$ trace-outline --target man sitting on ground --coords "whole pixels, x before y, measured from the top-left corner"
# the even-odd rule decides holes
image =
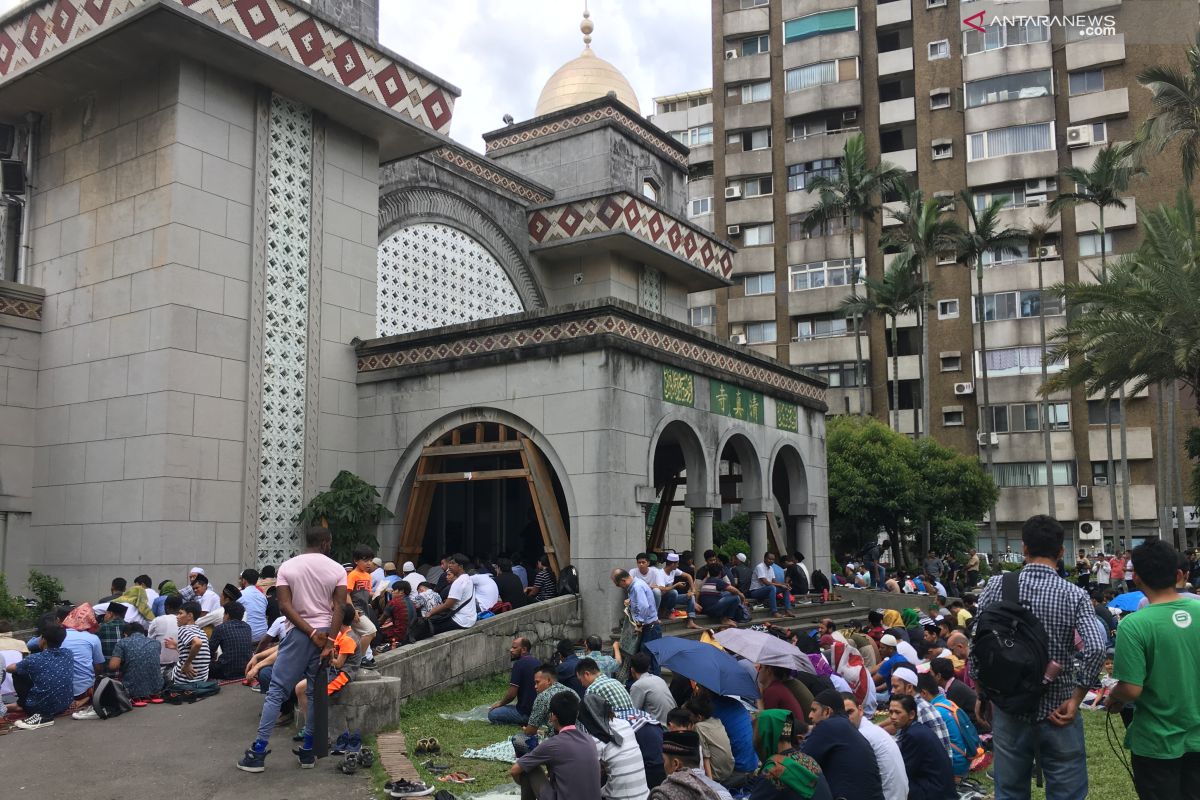
[[[985,724],[981,729],[980,722],[976,716],[977,692],[955,677],[955,672],[952,660],[945,658],[935,658],[930,664],[930,672],[934,677],[945,695],[964,712],[978,731],[985,732],[991,728]]]
[[[194,621],[196,627],[202,629],[206,635],[211,635],[212,630],[222,621],[224,615],[220,596],[210,588],[208,577],[202,573],[197,575],[192,583],[193,601],[200,605],[201,611]]]
[[[800,749],[820,764],[834,797],[854,798],[858,800],[883,800],[883,787],[873,749],[846,714],[845,701],[839,693],[825,690],[815,698],[811,710],[812,727]]]
[[[518,757],[528,752],[538,742],[530,737],[537,737],[545,728],[549,732],[545,735],[553,736],[553,730],[549,728],[549,705],[554,696],[562,692],[572,692],[569,688],[557,681],[557,668],[548,661],[539,665],[534,677],[534,685],[537,692],[528,718],[521,732],[512,736],[512,743]]]
[[[576,727],[581,702],[573,692],[560,692],[550,700],[550,723],[555,732],[554,736],[539,744],[532,752],[520,757],[510,770],[510,775],[520,786],[523,800],[601,800],[601,778],[596,746],[591,736]]]
[[[510,648],[510,659],[512,663],[509,685],[503,698],[490,706],[488,714],[489,723],[525,725],[528,721],[536,693],[534,682],[534,675],[541,663],[530,654],[532,646],[529,640],[524,637],[513,638]]]
[[[913,697],[917,708],[917,720],[923,723],[935,733],[948,759],[953,758],[953,748],[948,728],[942,716],[917,692],[918,678],[916,672],[906,666],[895,669],[892,678],[892,697],[903,695]],[[893,735],[897,732],[890,719],[880,725]]]
[[[660,677],[651,673],[651,658],[648,653],[640,652],[633,655],[630,659],[632,683],[629,688],[629,693],[635,708],[643,710],[663,724],[667,724],[667,716],[676,705],[667,683]]]
[[[12,675],[17,702],[9,711],[24,710],[28,716],[13,723],[16,727],[26,730],[34,730],[54,724],[54,717],[68,708],[72,700],[73,658],[70,652],[62,648],[67,631],[60,625],[48,625],[42,632],[40,637],[41,649],[17,662],[6,666],[5,670]]]
[[[673,710],[669,716],[668,726],[669,730],[693,730],[700,736],[703,767],[706,774],[718,783],[724,783],[734,772],[734,763],[729,739],[721,723],[707,715],[711,713],[711,704],[705,699],[692,698],[683,706]]]
[[[576,668],[580,659],[575,651],[575,643],[568,639],[562,639],[556,645],[556,657],[559,682],[576,692],[582,700],[584,693],[584,688],[576,676]]]
[[[129,623],[123,627],[123,637],[117,644],[113,654],[108,663],[108,671],[119,674],[134,707],[145,707],[150,698],[158,695],[162,688],[162,671],[160,663],[161,644],[147,637],[145,630],[139,623]]]
[[[594,634],[588,636],[585,642],[586,649],[584,657],[593,660],[606,677],[614,677],[620,663],[614,658],[603,653],[602,649],[603,643],[600,637]]]
[[[240,602],[245,611],[243,619],[250,626],[252,643],[257,644],[266,633],[269,625],[267,618],[267,611],[268,601],[265,595],[256,585],[259,578],[259,573],[253,569],[246,569],[239,576],[238,580],[241,592]]]
[[[177,616],[183,602],[182,596],[176,593],[172,593],[163,598],[163,613],[153,619],[147,631],[147,637],[160,645],[160,666],[164,668],[173,666],[178,661],[178,652],[174,646],[168,646],[167,641],[174,642],[177,637],[178,625]]]
[[[210,650],[212,654],[211,676],[216,680],[240,679],[244,676],[246,668],[253,651],[251,628],[244,620],[244,609],[238,601],[225,604],[223,622],[215,628],[210,644]]]
[[[175,643],[180,658],[170,674],[171,683],[202,682],[209,680],[210,658],[209,640],[202,630],[195,624],[196,620],[202,613],[202,605],[194,600],[183,603],[177,616],[178,628]],[[198,582],[193,584],[194,588],[202,585]],[[206,589],[208,584],[203,584]]]
[[[650,800],[732,800],[730,793],[724,787],[707,775],[701,767],[701,742],[699,734],[688,730],[672,730],[663,735],[663,758],[667,777],[661,785],[652,790],[649,796]]]
[[[115,649],[116,644],[120,641],[125,623],[125,617],[128,610],[126,606],[116,602],[112,602],[108,606],[98,630],[97,635],[100,640],[102,652],[106,659],[111,657]]]
[[[863,712],[863,706],[853,693],[842,693],[847,717],[872,748],[880,776],[885,800],[906,800],[909,793],[908,777],[902,755],[898,745],[891,735],[873,723]]]
[[[774,554],[766,552],[762,561],[754,570],[748,595],[752,599],[766,604],[772,616],[779,614],[778,607],[777,593],[782,591],[784,610],[780,615],[786,617],[794,617],[790,610],[792,605],[792,599],[788,586],[781,581],[777,580],[773,569],[774,561]]]
[[[615,711],[635,708],[633,701],[625,687],[615,679],[602,675],[596,662],[589,658],[579,660],[576,670],[576,674],[585,690],[585,694],[599,694],[611,704]]]

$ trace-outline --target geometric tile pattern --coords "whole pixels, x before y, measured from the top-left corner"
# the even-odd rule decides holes
[[[414,367],[449,360],[540,347],[549,344],[600,336],[615,337],[721,371],[732,381],[750,382],[762,388],[821,403],[826,403],[826,392],[823,383],[766,367],[718,345],[676,335],[631,314],[600,312],[592,317],[537,321],[515,329],[507,325],[495,331],[470,331],[451,341],[426,342],[400,341],[384,350],[375,349],[357,359],[358,373],[397,368]]]
[[[533,128],[528,128],[487,140],[485,148],[486,152],[530,141],[534,139],[568,130],[601,120],[612,120],[670,160],[682,167],[687,167],[687,154],[676,149],[673,139],[670,144],[662,139],[663,134],[653,132],[634,118],[612,106],[606,106],[558,119]]]
[[[532,245],[543,245],[602,232],[624,231],[667,250],[696,267],[728,279],[732,273],[732,250],[705,231],[682,222],[628,193],[619,192],[532,210],[529,214],[528,228]]]
[[[483,245],[461,230],[444,224],[422,223],[400,228],[380,244],[378,258],[377,335],[381,337],[413,332],[521,312],[524,308],[520,297],[499,262]]]
[[[491,183],[533,203],[545,203],[553,199],[551,195],[514,179],[495,170],[483,163],[486,159],[478,159],[445,145],[434,153],[436,157],[467,171],[486,182]]]
[[[311,226],[313,121],[311,110],[282,96],[272,95],[270,103],[265,291],[263,317],[263,364],[258,517],[256,557],[258,564],[278,564],[300,551],[296,518],[304,503],[305,425],[307,387],[309,264]]]
[[[656,269],[643,265],[639,278],[639,306],[653,313],[661,313],[662,303],[662,288],[661,273]]]
[[[450,91],[399,62],[318,19],[299,6],[283,0],[49,0],[10,20],[0,31],[0,83],[36,67],[37,62],[92,36],[121,16],[153,4],[180,6],[215,22],[228,33],[248,39],[293,62],[298,67],[313,72],[433,130],[444,133],[449,130],[454,98]]]
[[[0,295],[0,315],[8,315],[36,321],[42,319],[43,302],[4,296]]]

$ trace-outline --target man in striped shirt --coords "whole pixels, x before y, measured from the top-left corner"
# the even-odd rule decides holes
[[[178,628],[175,641],[179,659],[170,676],[172,682],[208,681],[210,662],[211,659],[208,638],[194,622],[204,613],[199,602],[193,600],[183,603],[177,615]]]

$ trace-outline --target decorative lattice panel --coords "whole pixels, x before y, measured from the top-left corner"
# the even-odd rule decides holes
[[[313,124],[310,109],[275,94],[270,102],[265,289],[264,295],[262,409],[257,557],[258,564],[277,564],[300,551],[298,529],[294,521],[303,504],[310,235]]]
[[[499,263],[486,248],[468,234],[450,226],[433,223],[423,223],[401,228],[380,245],[377,299],[378,335],[385,336],[425,330],[523,311],[518,293]]]
[[[662,284],[661,273],[657,270],[647,266],[643,266],[639,279],[639,305],[648,311],[661,313],[662,307]]]

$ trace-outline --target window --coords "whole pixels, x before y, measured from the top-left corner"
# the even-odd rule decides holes
[[[1049,69],[1005,75],[966,83],[965,94],[966,108],[972,108],[1012,100],[1046,96],[1052,94],[1052,81],[1051,72]]]
[[[789,217],[788,226],[789,241],[798,241],[845,233],[849,227],[849,217],[831,218],[822,221],[809,231],[805,226],[808,214],[797,214]]]
[[[946,59],[950,56],[948,40],[939,40],[928,43],[928,60]]]
[[[1046,409],[1048,420],[1048,426],[1053,430],[1069,430],[1070,426],[1070,422],[1069,403],[1063,402],[1054,402],[1046,404]]]
[[[716,323],[716,306],[709,305],[691,308],[689,310],[689,323],[696,327],[714,326]]]
[[[991,415],[991,431],[998,433],[1021,433],[1041,431],[1042,407],[1041,403],[1015,403],[1017,404],[991,406],[986,409]],[[1052,430],[1069,430],[1069,405],[1065,403],[1048,403],[1047,410],[1048,427]]]
[[[741,85],[741,102],[744,104],[768,100],[770,97],[770,81],[759,82]]]
[[[748,344],[757,344],[772,343],[776,341],[776,322],[772,321],[747,323],[745,327],[745,335]]]
[[[842,316],[835,318],[817,318],[798,321],[797,326],[797,340],[807,340],[825,338],[833,338],[846,336],[848,331],[848,320]]]
[[[763,7],[768,5],[769,0],[740,0],[740,9],[744,10],[757,7]]]
[[[972,30],[964,32],[963,49],[965,56],[1001,48],[1049,41],[1049,28],[1030,20],[1025,22],[1011,25],[991,24],[984,33]]]
[[[854,387],[866,384],[865,380],[860,380],[864,375],[864,371],[856,370],[856,362],[844,362],[840,363],[830,363],[807,366],[803,368],[826,379],[829,383],[830,388],[837,388]]]
[[[1072,73],[1068,75],[1069,96],[1073,96],[1103,91],[1104,87],[1103,70],[1097,69]]]
[[[773,182],[771,176],[758,176],[760,177],[748,178],[741,181],[743,197],[754,197],[772,194],[772,186]]]
[[[997,250],[985,251],[982,260],[984,268],[1017,263],[1023,263],[1029,260],[1028,243],[1020,243],[1005,251]]]
[[[658,201],[658,189],[654,181],[645,178],[642,185],[642,192],[643,196],[652,201]]]
[[[798,18],[785,21],[784,26],[784,40],[785,44],[799,41],[820,35],[844,31],[852,31],[857,29],[857,11],[855,7],[846,8],[812,14]]]
[[[1105,400],[1088,400],[1088,421],[1089,425],[1102,425],[1106,423]],[[1121,422],[1121,406],[1119,400],[1113,399],[1108,402],[1111,415],[1111,421],[1115,424]]]
[[[765,34],[742,39],[740,49],[742,56],[749,56],[769,52],[769,36]]]
[[[787,169],[787,191],[794,191],[805,190],[810,182],[819,175],[833,180],[840,174],[840,160],[831,158],[790,165]]]
[[[990,158],[1025,153],[1052,150],[1054,146],[1053,141],[1053,123],[1045,122],[1001,128],[970,134],[968,138],[968,160],[972,161]]]
[[[1061,315],[1063,311],[1063,300],[1061,296],[1048,293],[1041,295],[1035,289],[1026,291],[1010,291],[984,295],[984,320],[991,321],[1038,317],[1044,305],[1046,315]],[[978,312],[974,316],[974,321],[978,321]]]
[[[773,273],[762,273],[758,274],[748,275],[743,278],[745,296],[752,296],[770,294],[774,293],[775,289],[775,277]]]
[[[942,355],[940,358],[940,368],[941,372],[954,372],[961,371],[962,367],[961,362],[961,355]]]
[[[1045,461],[1039,462],[1027,462],[992,464],[991,473],[997,487],[1004,488],[1035,487],[1048,485]],[[1055,486],[1075,485],[1075,464],[1071,461],[1052,462],[1052,478]]]
[[[761,129],[746,130],[739,133],[732,133],[727,136],[727,145],[735,145],[740,144],[743,151],[748,151],[766,149],[772,147],[771,128],[759,128]]]
[[[705,197],[703,198],[697,198],[690,201],[688,217],[696,217],[713,212],[713,197]]]
[[[959,317],[959,301],[956,297],[955,299],[938,300],[938,319],[953,319]]]
[[[1013,347],[986,351],[984,359],[988,375],[994,377],[1040,374],[1042,352],[1040,347]],[[1066,368],[1067,364],[1065,358],[1047,364],[1047,372],[1059,372]]]
[[[701,145],[711,144],[713,135],[713,126],[710,124],[690,128],[686,133],[687,138],[680,141],[684,144],[693,147]]]
[[[1109,485],[1115,483],[1120,485],[1124,485],[1124,476],[1119,461],[1114,460],[1114,470],[1116,474],[1115,480],[1109,477],[1107,466],[1107,461],[1091,461],[1092,480],[1093,484],[1099,486]]]
[[[987,209],[994,200],[1004,200],[1003,209],[1021,208],[1046,204],[1046,193],[1058,191],[1055,178],[1033,180],[1006,186],[993,187],[985,191],[977,191],[973,193],[973,203],[976,211],[981,212]]]
[[[851,267],[849,259],[837,259],[789,266],[789,291],[803,291],[834,286],[843,286],[862,283],[865,269],[865,259],[856,257],[854,267]]]
[[[932,158],[935,160],[953,158],[953,147],[951,143],[936,143],[932,145]]]
[[[1093,144],[1099,144],[1107,141],[1107,133],[1106,122],[1091,123],[1092,133],[1092,140]]]
[[[934,110],[951,108],[951,93],[948,91],[936,91],[930,94],[930,107]]]
[[[964,413],[961,409],[951,410],[943,409],[942,414],[944,427],[964,426]]]
[[[742,229],[744,246],[752,246],[773,244],[774,239],[773,234],[773,225],[769,223],[757,225],[745,226]]]
[[[1101,241],[1098,233],[1089,233],[1078,236],[1079,253],[1079,257],[1083,258],[1097,256],[1101,255]],[[1103,243],[1105,256],[1113,254],[1113,234],[1110,232],[1105,232]]]
[[[793,92],[814,86],[831,83],[838,81],[838,66],[836,61],[827,61],[788,70],[785,73],[785,91]]]

